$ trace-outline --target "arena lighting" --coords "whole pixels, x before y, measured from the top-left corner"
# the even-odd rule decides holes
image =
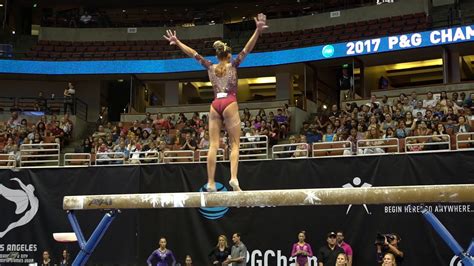
[[[2,4],[0,4],[0,7],[4,7],[4,5]]]
[[[455,27],[422,32],[355,41],[292,49],[268,52],[250,53],[240,67],[263,67],[323,60],[399,51],[474,41],[474,25]],[[203,71],[202,66],[193,59],[189,58],[181,59],[153,60],[126,60],[104,61],[39,61],[17,60],[0,60],[0,73],[58,75],[105,74],[149,74],[172,73],[196,71]],[[207,59],[216,62],[215,56],[208,56]]]
[[[433,66],[441,66],[444,64],[443,63],[442,59],[434,59],[430,60],[426,60],[411,62],[402,63],[398,63],[391,65],[387,66],[387,70],[398,70],[414,68],[420,67]]]

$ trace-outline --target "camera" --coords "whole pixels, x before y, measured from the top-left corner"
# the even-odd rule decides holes
[[[385,245],[385,241],[386,239],[389,243],[395,239],[396,239],[396,236],[393,234],[385,234],[377,233],[375,243],[375,245]]]

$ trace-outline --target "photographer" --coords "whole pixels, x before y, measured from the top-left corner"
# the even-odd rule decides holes
[[[396,265],[402,265],[403,260],[404,258],[404,254],[401,250],[398,245],[401,240],[401,238],[396,234],[377,234],[375,245],[376,245],[377,253],[377,262],[382,264],[384,256],[387,253],[392,253],[395,257]]]

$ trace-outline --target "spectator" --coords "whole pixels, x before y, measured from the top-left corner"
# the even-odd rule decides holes
[[[339,253],[344,253],[343,249],[337,245],[336,240],[337,234],[334,232],[329,232],[327,235],[327,244],[321,247],[318,252],[317,256],[318,262],[318,266],[331,266],[336,264],[337,257]]]
[[[384,142],[380,140],[379,129],[375,126],[371,126],[368,130],[367,135],[365,139],[368,140],[373,140],[371,141],[366,141],[364,146],[368,147],[362,150],[364,154],[377,154],[384,153],[383,149],[379,147],[369,147],[372,146],[379,146],[384,144]]]
[[[101,143],[96,152],[96,164],[100,165],[104,165],[109,164],[110,161],[109,160],[110,158],[108,153],[110,152],[105,143]]]
[[[358,141],[362,139],[363,139],[362,135],[358,134],[358,132],[356,128],[352,128],[350,131],[350,135],[347,139],[347,141],[349,141],[352,143],[350,152],[349,150],[344,150],[343,156],[344,155],[356,155],[358,152]]]
[[[48,132],[46,129],[44,122],[41,122],[37,124],[36,129],[39,134],[42,137],[40,138],[44,138]]]
[[[60,122],[60,128],[63,130],[66,137],[69,138],[72,136],[73,126],[73,124],[69,117],[70,117],[68,113],[65,113],[63,117]]]
[[[36,100],[35,109],[36,111],[45,112],[46,112],[47,108],[47,103],[46,99],[43,95],[43,93],[44,92],[40,91]]]
[[[447,136],[447,134],[446,129],[442,123],[438,123],[436,126],[436,130],[433,131],[433,137],[430,139],[435,143],[443,142],[445,143],[450,141],[449,136]],[[432,144],[431,149],[447,149],[449,148],[449,144],[443,144],[441,145],[433,145]]]
[[[231,250],[229,249],[226,236],[222,235],[221,234],[218,238],[218,242],[214,249],[212,249],[208,256],[210,260],[212,263],[212,265],[220,266],[224,265],[222,263],[227,260],[231,253]]]
[[[105,137],[107,134],[105,131],[104,127],[103,125],[99,125],[97,130],[92,136],[94,139],[101,138]]]
[[[347,254],[341,253],[339,253],[337,257],[336,264],[336,266],[346,266],[350,265],[348,263],[348,259],[346,255]]]
[[[410,102],[410,106],[411,104],[414,109],[418,104],[417,94],[416,91],[414,91],[411,93]]]
[[[69,82],[67,87],[64,91],[63,96],[64,94],[64,113],[65,113],[69,112],[68,111],[67,112],[68,106],[71,111],[71,114],[75,115],[74,104],[74,99],[76,91],[75,90],[73,83]]]
[[[376,243],[377,258],[377,262],[381,264],[384,260],[384,258],[385,254],[390,253],[394,255],[395,259],[396,265],[401,265],[403,261],[404,257],[404,253],[399,247],[399,243],[401,239],[398,235],[394,234],[392,234],[388,236],[384,235],[385,240],[383,244]]]
[[[414,113],[417,117],[419,112],[420,114],[421,112],[421,116],[424,117],[425,115],[426,110],[423,105],[423,101],[419,100],[421,101],[418,101],[414,109],[413,110],[413,115]]]
[[[201,140],[198,146],[199,149],[209,149],[210,142],[209,141],[209,132],[206,130],[204,134],[204,136]]]
[[[341,230],[337,231],[336,232],[336,238],[338,246],[342,248],[343,249],[345,254],[342,255],[348,256],[347,257],[347,266],[352,266],[353,251],[351,246],[349,244],[344,241],[344,232]]]
[[[21,120],[17,111],[15,111],[11,113],[11,118],[7,121],[7,125],[11,128],[15,128],[21,125]]]
[[[81,148],[82,148],[82,153],[92,153],[93,149],[89,138],[85,138],[83,141]]]
[[[464,116],[459,116],[458,121],[458,126],[457,124],[454,128],[454,132],[457,133],[462,133],[471,132],[471,128],[470,125],[466,123],[466,117]]]
[[[176,125],[180,124],[184,124],[187,120],[186,115],[185,117],[184,113],[179,113],[178,118],[176,122]]]
[[[53,125],[52,123],[52,127],[50,131],[52,137],[54,137],[54,141],[62,146],[63,146],[64,135],[64,131],[59,127],[59,121],[56,121]]]
[[[184,266],[192,266],[192,259],[190,255],[186,255]]]
[[[427,98],[424,100],[423,101],[423,105],[422,105],[424,108],[433,107],[438,103],[438,99],[437,101],[433,96],[433,94],[430,90],[427,94]]]
[[[398,124],[398,126],[395,132],[395,137],[400,139],[405,138],[410,135],[411,130],[408,128],[407,128],[404,120],[401,120]]]
[[[42,144],[43,142],[43,138],[39,132],[36,132],[34,135],[34,137],[32,141],[30,142],[33,144]]]
[[[288,125],[289,127],[288,121],[288,117],[283,114],[283,110],[282,109],[278,109],[277,111],[277,115],[275,116],[276,122],[277,120],[279,127],[280,125],[280,138],[284,139],[287,137]]]
[[[396,260],[394,255],[391,253],[386,253],[383,258],[382,266],[397,266]]]
[[[70,256],[68,251],[67,250],[63,250],[63,252],[62,252],[60,261],[59,266],[69,266],[70,264]]]
[[[41,264],[39,265],[44,266],[51,266],[55,265],[52,261],[50,257],[49,251],[43,251]]]
[[[240,233],[234,233],[232,239],[234,243],[231,250],[231,254],[230,258],[225,261],[224,264],[225,265],[232,263],[232,266],[244,266],[246,265],[247,255],[247,250],[246,246],[242,243],[240,239],[241,237]]]
[[[382,138],[385,139],[393,138],[397,137],[395,135],[395,133],[392,127],[388,127],[385,132],[385,133]]]
[[[143,124],[152,123],[154,122],[152,118],[151,117],[151,113],[147,112],[146,113],[145,118],[140,122]]]
[[[3,153],[10,155],[8,158],[10,160],[14,160],[8,162],[7,166],[15,166],[15,164],[16,163],[12,162],[17,160],[18,145],[13,141],[12,137],[8,137],[6,145],[3,148]]]
[[[259,108],[258,116],[260,116],[263,121],[267,121],[267,116],[265,111],[262,107],[260,110]]]
[[[191,133],[186,133],[185,137],[185,141],[183,145],[179,148],[182,150],[192,150],[192,151],[196,150],[197,146],[196,141],[191,137]]]
[[[323,135],[323,137],[322,141],[325,142],[332,142],[337,141],[337,136],[333,131],[333,127],[332,125],[328,125],[326,130],[326,134]]]

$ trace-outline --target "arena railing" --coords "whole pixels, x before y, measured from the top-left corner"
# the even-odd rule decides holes
[[[95,156],[95,160],[93,164],[102,166],[107,165],[124,165],[127,158],[123,152],[97,152]]]
[[[134,151],[136,152],[130,152],[129,154],[128,163],[131,164],[158,164],[160,161],[160,153],[157,151],[144,151],[140,152]]]
[[[17,164],[17,159],[16,161],[17,155],[15,154],[0,154],[0,169],[6,169],[15,168]]]
[[[201,149],[197,151],[198,155],[198,158],[199,162],[203,162],[207,161],[207,155],[209,150],[207,149]],[[225,151],[223,148],[219,148],[217,149],[216,160],[219,161],[224,161],[225,159]]]
[[[287,159],[308,158],[309,156],[309,144],[307,143],[295,143],[291,144],[284,144],[274,145],[272,148],[272,159]]]
[[[195,160],[194,151],[190,150],[174,150],[170,151],[165,151],[163,157],[162,162],[165,163],[179,163],[194,162]]]
[[[384,154],[398,153],[400,152],[399,143],[399,139],[395,138],[390,138],[386,139],[370,139],[358,140],[357,143],[357,153],[360,154],[379,154],[386,153]],[[384,151],[382,152],[379,151]]]
[[[335,141],[333,142],[314,142],[312,146],[312,157],[316,158],[321,157],[336,156],[340,156],[344,155],[344,152],[347,151],[351,153],[352,155],[352,142],[348,141]]]
[[[91,164],[91,154],[89,153],[65,153],[63,158],[64,166],[67,167],[81,167],[90,166]]]
[[[417,136],[405,137],[405,153],[427,153],[431,152],[450,151],[451,149],[451,143],[449,135],[446,134],[444,135]],[[433,137],[437,137],[441,139],[441,141],[433,141]]]
[[[39,144],[24,144],[20,145],[20,164],[19,162],[20,167],[28,168],[49,167],[56,167],[60,166],[60,145],[57,143],[43,143]]]
[[[265,135],[256,135],[254,136],[241,136],[240,139],[239,160],[243,160],[266,159],[268,159],[268,137]]]
[[[46,97],[42,98],[36,97],[0,97],[0,109],[3,109],[5,111],[18,111],[22,112],[31,111],[36,111],[43,112],[46,114],[64,114],[64,109],[65,97],[55,97],[52,94],[51,97]],[[83,120],[87,120],[88,110],[88,104],[77,97],[74,97],[72,102],[75,111],[74,114]],[[39,102],[40,103],[45,106],[38,106]]]
[[[474,150],[474,132],[471,132],[467,133],[460,133],[456,134],[456,150]]]

